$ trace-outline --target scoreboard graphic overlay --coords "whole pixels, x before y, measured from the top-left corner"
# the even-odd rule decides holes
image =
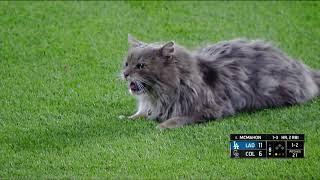
[[[230,134],[230,154],[231,158],[304,158],[304,134]]]

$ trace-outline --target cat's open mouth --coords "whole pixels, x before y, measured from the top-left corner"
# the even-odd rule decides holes
[[[137,95],[145,93],[145,84],[138,81],[131,81],[129,85],[129,90],[132,94],[136,94]]]

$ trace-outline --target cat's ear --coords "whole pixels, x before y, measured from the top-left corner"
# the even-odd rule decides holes
[[[131,47],[137,47],[143,45],[144,43],[138,40],[129,34],[128,35],[128,42]]]
[[[173,55],[174,51],[174,43],[175,42],[171,41],[167,43],[160,48],[161,55],[165,57],[171,57]]]

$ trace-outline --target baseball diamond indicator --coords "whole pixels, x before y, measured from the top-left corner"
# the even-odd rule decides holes
[[[230,157],[233,158],[304,158],[304,134],[230,134]]]

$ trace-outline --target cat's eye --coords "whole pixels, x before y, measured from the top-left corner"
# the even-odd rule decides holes
[[[128,62],[126,62],[125,64],[126,68],[128,66]]]
[[[140,63],[139,62],[136,66],[136,68],[140,69],[144,68],[144,64]]]

